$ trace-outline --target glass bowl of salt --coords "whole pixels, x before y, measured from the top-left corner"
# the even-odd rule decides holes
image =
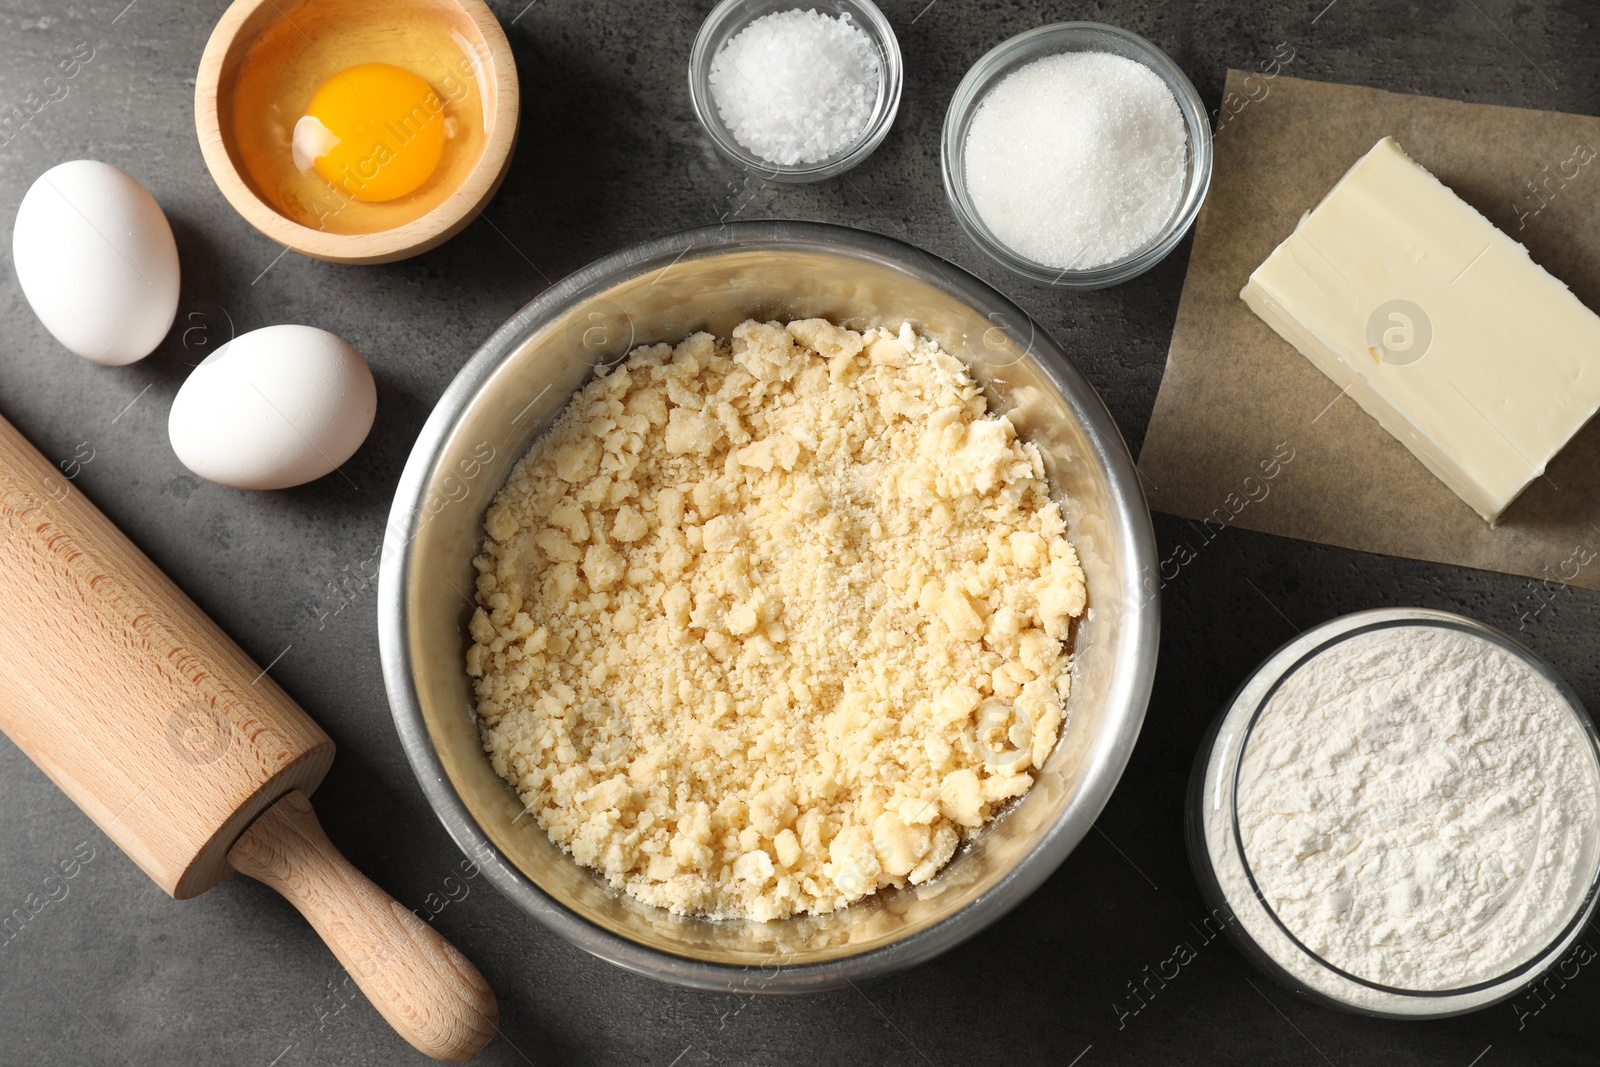
[[[956,88],[944,120],[941,157],[945,190],[957,221],[978,248],[1012,274],[1039,285],[1078,290],[1105,288],[1144,273],[1170,253],[1192,226],[1210,186],[1212,166],[1212,134],[1204,104],[1184,72],[1152,42],[1119,28],[1090,21],[1047,25],[1006,40],[979,59]]]
[[[751,173],[779,182],[803,183],[831,178],[858,165],[882,143],[897,114],[903,79],[901,50],[892,26],[871,0],[806,0],[803,8],[791,0],[723,0],[707,16],[692,47],[688,72],[690,95],[697,115],[718,152]]]

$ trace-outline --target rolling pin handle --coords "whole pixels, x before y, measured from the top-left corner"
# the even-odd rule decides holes
[[[419,1050],[437,1059],[455,1062],[467,1060],[497,1033],[498,1010],[494,995],[476,968],[438,933],[358,871],[328,840],[307,797],[295,790],[277,801],[249,826],[227,854],[234,868],[278,891],[310,922],[370,1001],[397,1032]]]

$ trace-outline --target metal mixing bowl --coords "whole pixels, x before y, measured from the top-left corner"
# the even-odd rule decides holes
[[[572,943],[631,971],[686,986],[718,990],[791,992],[826,988],[912,966],[946,950],[998,919],[1042,883],[1086,834],[1121,776],[1143,720],[1155,667],[1158,633],[1152,524],[1126,447],[1096,391],[1054,343],[1019,308],[966,272],[907,245],[860,231],[808,223],[751,221],[648,241],[604,258],[545,291],[494,333],[449,386],[424,427],[399,483],[382,557],[379,616],[383,670],[400,737],[425,794],[453,838],[502,892]],[[967,363],[997,409],[1040,447],[1086,573],[1090,610],[1074,629],[1075,676],[1063,738],[1030,789],[925,885],[879,893],[833,914],[765,923],[684,918],[640,903],[612,889],[553,845],[483,754],[464,658],[477,552],[486,508],[507,474],[598,364],[618,360],[635,344],[676,341],[701,328],[724,336],[745,317],[789,319],[814,316],[855,327],[907,321]]]

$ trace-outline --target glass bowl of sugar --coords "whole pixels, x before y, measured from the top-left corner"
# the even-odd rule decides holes
[[[1191,228],[1209,188],[1212,168],[1212,135],[1204,104],[1184,72],[1159,48],[1136,34],[1102,23],[1072,22],[1044,26],[1004,41],[978,60],[958,85],[944,119],[941,157],[944,187],[957,221],[977,247],[1009,272],[1041,286],[1083,290],[1105,288],[1144,273],[1166,256]]]
[[[1538,984],[1565,979],[1596,955],[1581,936],[1594,911],[1600,879],[1600,753],[1594,727],[1574,692],[1543,659],[1499,631],[1458,615],[1425,609],[1381,609],[1344,616],[1307,631],[1268,658],[1229,701],[1201,747],[1190,783],[1186,833],[1191,864],[1214,919],[1253,964],[1281,984],[1322,1004],[1381,1018],[1428,1019],[1464,1014],[1522,995],[1537,1010]]]
[[[722,0],[706,18],[692,47],[688,72],[690,96],[697,115],[718,152],[751,173],[778,182],[803,183],[834,177],[858,165],[880,145],[894,122],[902,92],[903,66],[898,40],[886,17],[870,0],[807,0],[802,7],[791,0]]]

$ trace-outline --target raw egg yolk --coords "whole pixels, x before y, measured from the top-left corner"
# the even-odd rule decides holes
[[[384,62],[355,65],[334,75],[316,91],[294,129],[292,147],[295,163],[302,173],[314,173],[358,200],[372,202],[392,200],[413,192],[427,180],[439,163],[445,139],[444,103],[424,79],[399,67]]]

